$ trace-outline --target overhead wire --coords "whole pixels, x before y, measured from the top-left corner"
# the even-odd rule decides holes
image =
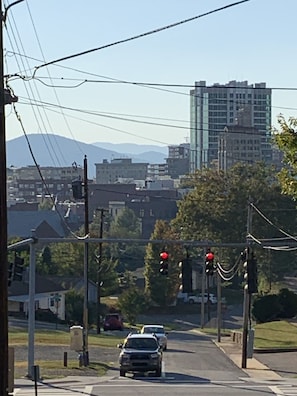
[[[83,156],[84,154],[82,150],[80,145],[77,142],[73,134],[66,117],[64,113],[63,112],[63,108],[61,105],[61,103],[56,90],[54,86],[53,89],[54,93],[57,103],[59,104],[62,116],[68,131],[77,145]],[[35,25],[30,9],[28,2],[27,0],[26,2],[27,8],[30,18],[34,31],[40,52],[44,61],[45,61],[45,57],[42,48],[36,29]],[[52,79],[49,71],[48,68],[46,68],[50,81],[52,81]],[[63,159],[63,153],[59,150],[62,157]],[[59,145],[57,145],[58,149],[60,149]]]
[[[284,230],[277,226],[261,212],[253,203],[250,203],[250,205],[264,220],[274,228],[278,230],[281,233],[285,235],[293,240],[297,242],[297,237],[294,236],[288,233]]]
[[[241,257],[242,256],[239,256],[235,263],[231,268],[227,270],[218,262],[216,264],[217,270],[220,277],[225,281],[229,281],[233,279],[238,273],[239,272],[239,268]]]
[[[81,109],[77,109],[72,107],[67,106],[63,106],[63,109],[77,112],[94,116],[98,116],[115,120],[125,121],[129,122],[138,123],[157,126],[161,127],[172,128],[180,129],[189,131],[192,128],[189,126],[185,126],[170,124],[161,123],[145,121],[135,120],[130,118],[118,117],[113,115],[109,115],[107,112],[103,113],[98,111]],[[168,145],[168,143],[159,140],[141,136],[137,134],[120,129],[108,126],[109,125],[99,123],[84,119],[72,116],[68,114],[68,117],[77,119],[84,122],[96,125],[119,132],[133,136],[139,137],[145,140],[153,141],[159,143],[163,144]],[[36,101],[36,106],[41,106],[45,108],[50,111],[58,113],[58,111],[56,111],[51,107],[60,107],[52,103]],[[217,131],[210,128],[196,128],[195,131]],[[20,99],[27,100],[27,99],[23,97],[19,97]],[[19,103],[26,104],[24,101]],[[146,116],[136,116],[139,117],[148,117]],[[177,121],[180,122],[188,122],[186,121]],[[208,122],[203,124],[208,125]]]
[[[97,51],[113,46],[117,45],[131,41],[150,35],[158,33],[162,31],[170,29],[175,27],[198,19],[227,9],[250,1],[251,0],[241,0],[236,2],[228,4],[224,6],[204,13],[199,15],[182,20],[162,27],[158,28],[124,39],[113,42],[99,47],[84,51],[71,55],[56,59],[38,66],[36,66],[34,74],[38,70],[43,67],[47,66],[77,57],[91,53]]]
[[[41,180],[46,190],[48,195],[52,202],[60,219],[62,222],[66,227],[70,234],[77,239],[85,239],[89,237],[89,235],[86,235],[82,237],[75,234],[71,229],[60,212],[61,211],[57,210],[56,203],[52,195],[49,190],[49,188],[40,170],[40,168],[35,158],[29,139],[27,138],[27,134],[20,116],[17,111],[15,104],[14,103],[12,104],[16,117],[20,124],[27,142],[30,153],[36,168],[39,174]]]
[[[19,44],[22,48],[22,41],[20,35],[19,37],[17,26],[13,18],[13,15],[11,15],[8,21],[5,25],[7,28],[7,23],[10,24],[11,19],[14,23],[14,26],[9,30],[13,33],[11,38],[10,33],[6,28],[8,38],[12,47],[15,45],[19,48]],[[53,162],[54,163],[60,164],[59,156],[56,153],[51,143],[46,141],[44,134],[41,135],[43,139],[46,147]],[[40,109],[36,109],[32,108],[34,116],[38,126],[39,130],[47,130],[42,116],[41,115]],[[23,84],[29,98],[35,98],[35,94],[33,90],[31,85],[27,88],[26,84]],[[40,98],[39,93],[35,85],[35,89],[38,97]],[[17,57],[15,60],[19,67],[19,61]],[[24,67],[24,64],[22,58],[21,60]],[[51,145],[51,150],[49,149],[49,145]],[[63,157],[62,153],[59,154]],[[42,122],[42,128],[40,122]],[[16,37],[18,35],[18,40]],[[12,42],[14,38],[14,43]],[[54,158],[53,154],[55,156],[55,160]],[[29,93],[30,90],[31,96]]]
[[[220,8],[195,17],[190,18],[158,29],[138,35],[128,39],[115,42],[107,45],[108,46],[115,45],[127,41],[145,36],[149,34],[156,33],[162,30],[173,27],[186,22],[214,13],[222,10],[245,2],[250,0],[246,0],[230,4]],[[45,66],[59,62],[62,60],[69,59],[69,57],[65,57],[57,60],[45,63],[37,67],[38,69]],[[124,82],[127,83],[140,85],[145,86],[152,84],[150,83],[128,82]],[[85,51],[79,54],[71,55],[70,57],[74,57],[82,55],[89,52],[89,51]],[[156,89],[159,85],[165,86],[170,86],[167,84],[163,84],[153,83]],[[183,86],[187,85],[175,84],[171,84],[171,86],[178,87]],[[91,50],[91,52],[97,50],[102,49],[102,47],[98,47],[98,48]],[[178,126],[167,125],[163,126],[176,127]],[[138,122],[134,120],[128,120],[126,121]],[[183,128],[180,125],[179,128]],[[81,82],[84,83],[85,81]],[[125,81],[118,81],[121,82]],[[112,129],[116,130],[115,128]],[[33,19],[32,22],[33,24]],[[36,72],[36,67],[35,70]],[[187,95],[189,94],[184,94]],[[151,124],[154,125],[156,124]]]
[[[153,88],[152,85],[155,84],[159,84],[157,83],[148,83],[134,82],[122,80],[115,79],[110,77],[102,76],[99,75],[100,78],[101,77],[110,79],[114,82],[136,85],[137,85],[148,88]],[[246,104],[246,101],[237,99],[232,99],[218,98],[217,97],[216,102],[227,102],[229,101],[233,103],[237,106],[241,105]],[[188,93],[184,93],[173,91],[169,91],[172,93],[177,93],[189,96],[192,96]],[[235,88],[232,86],[227,86],[227,87],[222,85],[217,87],[222,88]],[[82,71],[77,69],[69,68],[65,68],[68,69],[74,70],[81,73],[84,71]],[[273,106],[269,106],[272,108],[278,108],[282,109],[285,107]],[[83,73],[92,74],[90,75],[98,76],[97,74],[85,72]],[[171,85],[177,86],[175,85],[183,86],[182,84],[173,84]],[[278,87],[274,89],[286,89],[288,88],[284,88]],[[81,82],[87,81],[94,82],[94,80],[85,80]],[[205,130],[200,128],[198,129],[194,129],[202,131]],[[169,127],[177,127],[175,126],[173,125],[169,125]],[[198,98],[199,98],[199,95],[194,95]],[[144,84],[152,84],[148,86]],[[197,87],[197,83],[196,85],[192,87]],[[183,85],[187,86],[191,87],[190,85]],[[63,80],[67,80],[64,77]],[[207,87],[211,89],[211,86]],[[236,88],[240,89],[240,86]],[[134,122],[136,121],[132,120],[130,121]],[[147,139],[144,136],[143,139]],[[177,126],[180,128],[181,128],[181,126]],[[74,87],[70,87],[68,88],[72,88]],[[275,88],[271,88],[269,89],[273,89]],[[12,78],[12,76],[9,77]]]

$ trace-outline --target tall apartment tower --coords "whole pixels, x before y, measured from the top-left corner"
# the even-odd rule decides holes
[[[240,113],[243,109],[248,116],[244,122],[247,127],[255,128],[261,136],[261,140],[263,143],[263,160],[268,161],[270,157],[270,145],[266,143],[269,142],[271,134],[271,89],[266,88],[266,83],[260,83],[250,84],[246,81],[231,81],[224,85],[217,83],[211,86],[207,86],[205,81],[195,82],[195,89],[190,91],[190,129],[190,171],[193,172],[198,169],[212,166],[218,162],[218,148],[219,136],[226,126],[236,125]]]

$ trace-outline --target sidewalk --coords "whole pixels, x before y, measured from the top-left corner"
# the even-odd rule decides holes
[[[229,337],[222,337],[221,342],[215,341],[214,342],[220,350],[221,350],[233,361],[235,365],[242,369],[249,377],[253,377],[258,379],[269,380],[278,380],[283,378],[278,374],[273,371],[267,366],[263,364],[253,357],[246,360],[246,368],[242,368],[242,350],[241,346],[232,341]]]

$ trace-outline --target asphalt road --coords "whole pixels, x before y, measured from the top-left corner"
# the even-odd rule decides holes
[[[280,382],[272,381],[256,381],[252,379],[242,370],[235,365],[212,341],[209,337],[195,332],[179,331],[173,331],[169,333],[168,348],[164,355],[163,373],[161,379],[149,374],[127,374],[125,378],[120,377],[116,361],[114,368],[108,372],[107,376],[99,378],[87,377],[71,377],[44,382],[38,385],[38,396],[60,395],[71,396],[81,394],[92,396],[115,396],[121,394],[121,396],[149,396],[153,395],[172,396],[178,395],[189,396],[238,396],[283,395],[295,394],[296,388]],[[17,382],[15,395],[20,396],[34,395],[32,382],[22,386],[21,382]],[[118,350],[114,349],[116,356],[118,356]]]
[[[297,352],[283,352],[279,353],[254,353],[254,357],[284,378],[297,378]],[[197,314],[190,314],[177,317],[172,315],[148,316],[141,316],[138,320],[142,323],[173,323],[175,322],[187,330],[200,329],[200,316],[199,307],[197,304]],[[64,356],[64,352],[67,352],[69,360],[77,359],[77,353],[66,347],[42,346],[35,345],[35,360],[43,359],[58,360],[63,361]],[[118,348],[90,348],[89,352],[91,360],[110,363],[116,365],[119,352]],[[222,328],[232,328],[234,329],[242,327],[242,306],[235,306],[228,309],[224,314]],[[17,347],[15,350],[15,362],[26,362],[28,358],[28,351],[26,347]],[[36,322],[36,327],[45,328],[55,328],[55,324],[50,324],[42,322]],[[10,325],[27,326],[27,322],[16,320],[9,318]],[[15,371],[18,376],[27,374],[27,367],[20,368]],[[169,339],[169,347],[170,349],[171,333]],[[211,323],[211,327],[215,327],[215,323]],[[212,318],[212,322],[216,320]],[[67,332],[67,325],[65,329]]]

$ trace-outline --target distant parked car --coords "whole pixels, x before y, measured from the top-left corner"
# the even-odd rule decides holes
[[[103,327],[104,331],[111,330],[121,330],[121,332],[124,328],[123,320],[122,316],[118,313],[108,313],[110,314],[106,314],[106,315],[103,322]]]
[[[202,302],[202,294],[198,294],[200,295],[192,295],[188,296],[185,302],[188,302],[190,304],[198,303],[201,304]],[[214,294],[210,293],[208,296],[208,293],[204,293],[204,296],[203,301],[205,305],[208,301],[212,304],[217,304],[217,298]]]

